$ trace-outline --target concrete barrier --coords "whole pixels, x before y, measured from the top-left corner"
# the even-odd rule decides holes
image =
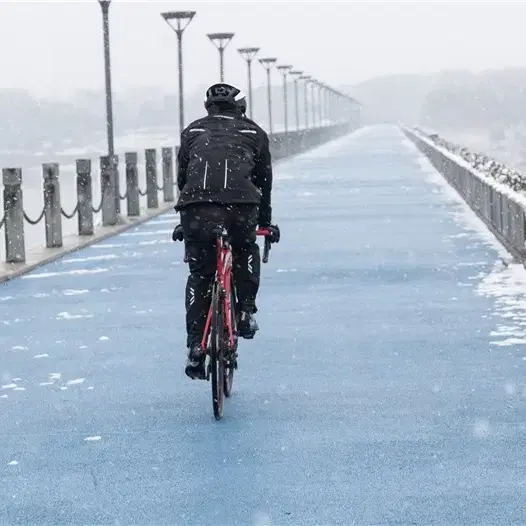
[[[450,185],[454,187],[467,203],[503,245],[516,259],[524,264],[526,260],[526,198],[504,184],[497,181],[492,177],[476,170],[465,160],[438,146],[431,140],[414,130],[403,128],[405,134],[429,160],[436,170],[443,175]]]
[[[126,189],[123,196],[117,183],[119,171],[119,156],[102,156],[99,161],[101,192],[100,202],[94,207],[92,196],[92,163],[90,159],[78,159],[76,164],[77,180],[77,194],[76,205],[72,212],[65,211],[61,205],[60,192],[60,166],[56,163],[43,164],[43,187],[44,205],[40,213],[33,220],[24,208],[22,168],[3,168],[4,203],[3,211],[0,215],[0,229],[5,237],[6,254],[5,262],[0,261],[0,283],[25,273],[42,264],[121,232],[168,210],[173,207],[178,193],[174,192],[177,148],[165,148],[161,149],[162,175],[158,174],[157,149],[145,149],[146,188],[142,192],[138,183],[137,152],[126,152],[125,157]],[[326,126],[291,132],[276,133],[269,137],[271,153],[275,162],[303,152],[353,131],[359,125],[348,122],[341,122]],[[42,221],[45,225],[46,246],[26,251],[24,237],[24,222],[35,225]],[[78,236],[62,236],[62,217],[70,219],[76,216],[78,220]],[[102,211],[102,227],[94,228],[94,215]],[[147,196],[147,211],[140,211],[139,196]],[[127,218],[120,215],[120,202],[127,201]],[[159,191],[163,196],[163,201],[159,201]]]

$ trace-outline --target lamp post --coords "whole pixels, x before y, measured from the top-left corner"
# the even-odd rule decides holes
[[[334,123],[335,119],[334,104],[334,98],[335,94],[334,89],[330,88],[329,87],[328,94],[328,107],[329,117],[331,121],[331,123]]]
[[[230,42],[234,35],[234,33],[212,33],[207,35],[211,42],[215,45],[219,52],[220,62],[220,81],[223,82],[224,80],[224,51]]]
[[[160,14],[168,24],[176,33],[178,42],[178,62],[179,84],[179,121],[180,133],[184,130],[184,105],[183,82],[183,67],[182,40],[183,32],[196,14],[194,11],[177,11],[173,12],[165,12]]]
[[[311,87],[311,105],[312,117],[313,127],[317,127],[317,122],[316,101],[316,97],[315,88],[317,81],[317,80],[312,78],[308,81]]]
[[[110,47],[109,18],[109,11],[111,0],[98,0],[102,10],[103,26],[104,65],[105,71],[105,87],[106,109],[107,144],[108,148],[108,156],[114,156],[114,131],[113,112],[112,97],[111,74]]]
[[[251,119],[253,115],[253,104],[252,81],[252,62],[256,54],[258,53],[260,48],[256,47],[248,47],[246,48],[239,48],[238,51],[247,63],[248,84],[249,100],[249,115]]]
[[[335,110],[337,113],[338,118],[336,119],[339,121],[341,121],[341,112],[340,114],[341,108],[340,110],[342,103],[342,97],[340,92],[336,91],[335,94]]]
[[[318,94],[319,108],[318,106],[319,120],[320,126],[321,128],[324,124],[324,104],[323,93],[324,85],[322,82],[318,81],[317,85],[318,89]]]
[[[332,105],[333,89],[330,87],[328,87],[327,92],[327,113],[331,124],[331,126],[334,121],[333,111],[332,109]]]
[[[117,216],[117,222],[120,222],[120,213],[121,209],[120,196],[120,184],[117,161],[114,149],[114,129],[113,110],[112,93],[111,70],[110,47],[109,11],[111,0],[98,0],[101,7],[102,14],[103,30],[104,63],[105,75],[106,122],[107,134],[107,144],[108,156],[110,160],[111,171],[115,187],[115,209]]]
[[[331,96],[332,88],[328,86],[326,88],[326,109],[327,119],[329,120],[329,124],[332,124],[331,103]]]
[[[269,133],[272,134],[273,132],[272,109],[271,86],[271,70],[278,58],[262,58],[258,60],[265,69],[267,74],[267,89],[268,107],[269,129]]]
[[[300,129],[299,108],[299,103],[298,82],[299,80],[303,74],[303,71],[293,70],[295,71],[290,71],[290,75],[294,77],[295,99],[296,121],[296,129],[298,130]]]
[[[302,75],[299,79],[304,81],[304,98],[305,128],[308,129],[309,127],[309,121],[308,106],[309,108],[308,99],[308,83],[311,77],[308,75]]]
[[[282,73],[283,79],[283,94],[284,100],[283,98],[284,106],[284,130],[286,134],[288,131],[288,107],[287,84],[287,73],[292,69],[292,65],[281,65],[276,68]]]

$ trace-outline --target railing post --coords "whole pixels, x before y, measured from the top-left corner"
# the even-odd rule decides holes
[[[22,189],[22,170],[19,168],[4,168],[3,173],[5,222],[4,226],[5,232],[6,258],[6,263],[20,263],[25,262],[24,220]]]
[[[78,231],[80,236],[93,235],[94,231],[93,213],[92,192],[91,161],[90,159],[79,159],[76,161],[77,183],[78,215]]]
[[[43,167],[43,183],[44,199],[46,248],[57,248],[63,246],[62,235],[61,208],[59,176],[59,167],[58,163],[46,163],[42,165]]]
[[[138,170],[137,168],[138,156],[136,152],[126,152],[125,155],[126,175],[127,197],[127,215],[131,217],[140,215],[140,202],[138,180]]]
[[[110,156],[100,156],[101,182],[102,214],[102,226],[111,226],[117,224],[117,217],[115,203],[115,183],[114,172]]]
[[[524,253],[526,236],[525,227],[525,209],[521,205],[517,204],[516,207],[515,233],[515,244],[518,249]]]
[[[173,159],[173,149],[170,147],[162,147],[162,161],[163,183],[163,190],[164,202],[174,202],[174,182]]]
[[[156,149],[145,149],[146,180],[147,208],[158,208],[157,172]]]
[[[178,156],[180,148],[180,146],[176,145],[175,148],[175,158],[174,167],[175,171],[174,182],[175,186],[176,202],[179,198],[179,194],[180,194],[179,188],[177,183],[178,171]]]

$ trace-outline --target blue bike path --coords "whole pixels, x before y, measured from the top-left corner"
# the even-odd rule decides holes
[[[396,127],[372,127],[281,164],[276,169],[274,208],[283,241],[272,248],[269,264],[263,266],[258,318],[261,330],[252,342],[242,341],[233,397],[226,401],[224,420],[214,421],[209,383],[188,380],[184,375],[184,290],[186,275],[182,246],[169,240],[176,217],[170,213],[0,286],[0,524],[312,525],[327,524],[517,524],[526,522],[525,399],[526,280],[517,266],[501,264],[498,249],[473,224],[465,206],[456,199]]]

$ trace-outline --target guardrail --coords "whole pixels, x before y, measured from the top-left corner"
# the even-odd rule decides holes
[[[429,140],[435,145],[440,147],[461,158],[476,170],[517,191],[526,191],[526,178],[520,171],[484,153],[476,152],[471,149],[441,137],[437,132],[429,133],[415,126],[414,131]]]
[[[478,171],[461,158],[438,146],[431,141],[414,130],[403,128],[405,134],[429,160],[432,164],[458,192],[478,216],[483,221],[496,237],[513,256],[524,264],[526,260],[526,198],[507,186],[497,181],[492,177]]]
[[[5,243],[5,265],[0,264],[0,282],[25,272],[31,268],[121,231],[171,208],[177,196],[174,174],[178,147],[162,147],[161,153],[162,184],[159,184],[158,163],[158,150],[146,149],[144,153],[145,163],[146,185],[144,189],[139,188],[138,152],[126,152],[125,159],[126,188],[122,193],[119,187],[119,156],[102,156],[99,161],[101,194],[101,200],[94,207],[93,198],[92,172],[93,168],[91,159],[77,159],[76,164],[76,204],[72,211],[65,210],[61,204],[60,183],[60,167],[58,163],[43,163],[43,190],[44,204],[37,217],[30,217],[23,205],[23,181],[21,168],[3,168],[2,181],[4,188],[4,208],[0,220],[0,230],[4,229]],[[319,128],[274,134],[269,137],[273,160],[279,160],[308,150],[354,130],[358,126],[345,122]],[[24,221],[34,226],[44,220],[46,250],[38,249],[38,254],[27,261],[24,234]],[[62,234],[62,218],[72,219],[77,216],[79,238],[67,244]],[[100,212],[102,217],[102,226],[96,229],[93,216]],[[121,201],[127,201],[127,218],[120,216]],[[139,205],[140,196],[146,196],[146,210],[143,214]],[[159,203],[159,192],[163,193],[163,203]]]

